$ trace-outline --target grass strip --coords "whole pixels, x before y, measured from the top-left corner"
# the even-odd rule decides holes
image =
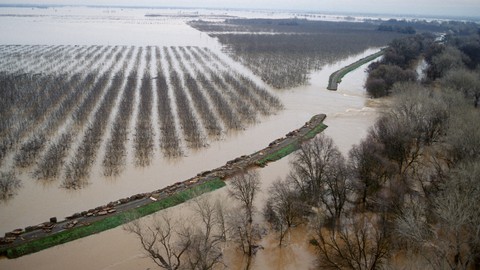
[[[117,227],[130,221],[132,217],[142,217],[170,207],[175,206],[199,195],[205,193],[218,189],[226,185],[222,180],[216,178],[207,182],[191,188],[181,191],[161,200],[136,208],[125,211],[95,222],[87,226],[78,227],[57,233],[13,247],[0,250],[0,254],[5,254],[9,258],[17,258],[21,256],[33,253],[61,244],[65,243],[100,232]]]
[[[298,143],[297,141],[296,141],[289,144],[284,147],[279,149],[279,150],[272,153],[257,161],[255,164],[261,167],[263,167],[268,163],[274,161],[276,161],[286,156],[295,151],[299,148]]]
[[[330,90],[337,90],[338,85],[342,80],[344,76],[350,72],[371,61],[372,61],[377,58],[384,54],[384,50],[381,50],[381,51],[365,57],[343,68],[332,73],[329,78],[329,83],[327,89]]]
[[[315,136],[325,130],[328,126],[322,123],[321,123],[313,129],[308,132],[303,138],[307,140],[314,138]]]
[[[299,149],[300,145],[299,143],[300,139],[303,140],[308,140],[313,138],[327,128],[328,126],[322,123],[321,123],[307,133],[301,138],[281,148],[277,151],[268,155],[256,162],[256,165],[263,167],[268,163],[274,161],[276,161],[286,156]]]

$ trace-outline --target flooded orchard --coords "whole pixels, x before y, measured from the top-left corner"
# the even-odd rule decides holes
[[[39,11],[38,17],[16,16],[2,17],[2,34],[7,30],[5,25],[16,23],[29,31],[45,34],[26,35],[22,38],[9,34],[1,41],[6,44],[24,44],[19,47],[9,46],[11,50],[25,50],[32,48],[48,50],[55,47],[36,48],[37,44],[50,45],[64,45],[66,50],[89,52],[91,44],[100,45],[105,51],[109,43],[121,45],[112,53],[124,50],[119,59],[128,58],[128,50],[132,50],[132,59],[142,50],[142,55],[138,64],[140,70],[168,70],[171,65],[175,72],[168,72],[165,80],[171,82],[177,76],[199,78],[198,70],[205,71],[199,60],[192,64],[185,60],[187,56],[194,60],[197,53],[200,59],[206,59],[202,52],[216,59],[214,66],[226,71],[233,70],[239,74],[230,76],[244,82],[249,80],[268,95],[277,98],[284,108],[259,114],[254,121],[241,122],[241,128],[227,128],[226,120],[210,134],[206,124],[201,125],[198,136],[208,138],[204,146],[194,148],[192,139],[180,139],[181,154],[174,158],[165,158],[165,150],[160,142],[162,121],[158,112],[162,100],[159,95],[153,95],[151,103],[146,103],[146,108],[135,105],[130,113],[134,116],[143,115],[154,123],[153,153],[146,153],[149,162],[148,166],[136,166],[135,137],[139,121],[128,121],[129,130],[126,142],[127,152],[124,169],[115,177],[105,177],[103,164],[100,158],[93,163],[87,185],[79,189],[66,189],[60,180],[39,182],[27,172],[19,173],[22,185],[16,196],[0,205],[1,224],[0,232],[43,222],[54,216],[59,218],[138,193],[151,191],[191,177],[200,172],[221,166],[228,160],[251,153],[266,146],[272,141],[301,126],[315,114],[322,113],[328,115],[325,123],[329,126],[325,133],[332,137],[343,153],[347,153],[351,146],[363,138],[376,117],[376,108],[369,106],[363,89],[365,65],[350,73],[343,79],[336,92],[326,90],[329,75],[336,70],[379,49],[373,48],[324,66],[318,71],[311,72],[309,84],[279,91],[271,88],[251,72],[222,51],[222,45],[215,39],[188,26],[185,19],[169,14],[163,17],[144,17],[145,12],[137,10],[116,10],[116,14],[81,9],[76,11],[61,11],[77,14],[68,18],[52,15],[50,11]],[[142,255],[137,238],[117,228],[17,259],[0,261],[1,268],[12,269],[63,269],[66,264],[75,269],[125,269],[154,267],[150,261]],[[304,269],[314,261],[301,228],[295,230],[289,237],[290,244],[284,249],[279,249],[272,235],[265,237],[261,243],[265,249],[258,252],[253,263],[254,268],[269,269]],[[284,177],[288,172],[289,158],[284,158],[260,170],[262,188],[263,192],[257,201],[258,209],[263,204],[268,186],[279,177]],[[221,110],[209,116],[205,106],[187,105],[192,111],[192,117],[206,121],[212,118],[225,119],[229,114]],[[62,39],[62,35],[53,35],[47,31],[54,21],[60,32],[79,31],[75,38]],[[126,64],[124,69],[111,70],[111,77],[121,70],[125,71],[123,86],[128,84],[128,74],[136,63],[132,60]],[[171,124],[179,132],[186,132],[181,122],[189,120],[174,116]],[[185,96],[168,95],[176,100],[171,111],[177,110],[178,100],[183,99],[191,101],[194,96],[193,91]],[[12,166],[14,158],[12,153],[2,165],[2,171]],[[104,157],[109,141],[100,143],[98,156]],[[142,103],[140,93],[136,92],[131,95],[136,105]],[[137,77],[139,83],[149,80],[142,76],[146,73],[139,71]],[[78,135],[73,147],[79,148],[83,138]],[[236,261],[235,252],[226,255],[226,260]],[[182,61],[173,59],[169,65],[167,58],[178,54]],[[102,136],[113,137],[109,126]],[[284,254],[294,253],[297,260],[291,260]],[[125,31],[137,33],[125,40]],[[27,66],[32,72],[44,65]],[[182,205],[168,211],[182,212]],[[113,115],[104,121],[111,123],[117,117]],[[220,190],[208,195],[225,194],[225,190]],[[259,113],[261,108],[269,108],[264,104],[257,104]],[[208,104],[212,104],[214,97],[206,97]],[[115,104],[121,104],[120,93]],[[60,131],[69,131],[68,124]],[[66,69],[75,69],[80,67],[72,65]],[[258,98],[258,102],[265,102],[265,98]],[[231,115],[242,115],[234,110]],[[156,85],[152,83],[152,89],[158,90]],[[228,104],[236,101],[231,97]],[[225,83],[228,76],[220,80]],[[137,130],[146,130],[140,126]]]

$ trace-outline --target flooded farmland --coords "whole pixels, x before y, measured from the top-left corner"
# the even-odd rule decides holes
[[[227,161],[242,155],[252,153],[288,132],[301,126],[315,114],[324,113],[328,116],[325,123],[329,126],[325,133],[332,137],[344,154],[364,136],[376,117],[376,108],[369,107],[363,89],[365,67],[360,68],[345,77],[336,92],[326,90],[329,75],[334,71],[377,50],[373,48],[326,66],[310,75],[310,85],[279,91],[270,88],[247,69],[235,62],[222,51],[222,46],[213,38],[188,26],[185,18],[170,13],[160,17],[144,17],[145,11],[137,10],[59,10],[65,16],[57,16],[52,10],[38,11],[33,16],[24,10],[11,10],[11,16],[0,16],[0,33],[10,33],[8,25],[16,24],[33,34],[21,36],[8,34],[1,41],[6,45],[18,44],[25,45],[98,45],[102,46],[117,45],[136,46],[135,50],[149,46],[169,47],[167,51],[173,53],[171,46],[188,46],[204,48],[216,55],[223,61],[279,99],[284,108],[271,114],[259,115],[256,121],[245,125],[243,129],[223,131],[218,139],[208,140],[208,145],[197,149],[185,147],[182,156],[171,159],[163,156],[160,143],[156,137],[154,151],[149,166],[140,167],[134,166],[135,154],[130,150],[125,158],[127,164],[122,173],[114,177],[104,177],[101,162],[95,162],[91,170],[88,186],[77,190],[64,189],[59,181],[39,183],[28,173],[19,173],[22,185],[15,197],[0,205],[0,232],[43,222],[54,216],[59,218],[137,193],[151,191],[191,177],[200,172],[221,166]],[[13,269],[43,268],[48,269],[63,269],[66,264],[79,269],[125,269],[154,267],[142,256],[136,239],[119,228],[14,260],[0,260],[0,268]],[[277,269],[284,264],[284,269],[305,268],[305,263],[313,261],[301,236],[292,236],[292,242],[299,241],[290,248],[303,259],[286,264],[275,260],[275,254],[281,259],[283,253],[275,248],[272,240],[265,239],[265,251],[260,251],[253,265],[263,269]],[[273,180],[288,174],[288,157],[260,170],[264,192]],[[133,145],[135,125],[132,121],[128,142]],[[2,169],[8,168],[13,161],[2,163]],[[158,106],[160,99],[154,98],[153,104]],[[141,68],[145,69],[149,66],[142,62]],[[262,195],[257,204],[261,204],[264,199]],[[100,150],[99,156],[104,156],[104,150]],[[191,71],[196,67],[185,68]],[[169,60],[162,58],[163,63]],[[225,193],[221,190],[214,193]],[[160,130],[158,124],[155,129]]]

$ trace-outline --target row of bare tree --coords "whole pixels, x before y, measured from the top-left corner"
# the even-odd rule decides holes
[[[65,167],[65,176],[63,182],[63,186],[67,188],[81,188],[87,182],[92,166],[95,161],[102,138],[108,126],[108,119],[111,112],[114,108],[115,102],[119,92],[118,90],[121,86],[124,80],[124,76],[123,71],[119,71],[114,76],[104,96],[100,102],[99,107],[96,111],[93,117],[93,122],[87,125],[87,129],[83,136],[82,141],[74,156]]]
[[[160,145],[163,152],[166,157],[179,157],[182,153],[180,142],[180,136],[175,126],[175,121],[172,106],[172,100],[169,94],[169,89],[166,76],[161,63],[161,58],[160,49],[156,46],[157,74],[156,80],[158,103],[158,112],[160,124]]]
[[[109,141],[107,141],[103,163],[103,174],[108,177],[113,176],[118,176],[123,169],[126,163],[126,158],[127,154],[126,143],[128,136],[128,130],[134,105],[136,88],[137,88],[137,73],[136,68],[139,64],[141,55],[138,51],[134,65],[132,66],[134,67],[126,79],[122,97],[118,106],[118,110],[111,128],[111,133]],[[134,49],[132,46],[126,56],[129,60],[133,55]]]
[[[235,21],[230,21],[231,24],[217,25],[221,28],[211,35],[218,38],[220,42],[228,47],[231,55],[236,59],[241,61],[265,82],[275,88],[282,89],[308,84],[310,73],[321,68],[325,64],[334,62],[353,54],[358,53],[372,46],[382,46],[399,35],[391,33],[380,33],[372,27],[360,27],[347,23],[337,23],[327,28],[321,27],[316,29],[311,27],[311,22],[304,21],[292,28],[272,28],[270,34],[258,33],[245,34],[241,33],[229,33],[227,29],[237,26]],[[258,25],[255,20],[248,20],[241,23],[242,31],[257,29]],[[216,22],[193,22],[192,25],[198,29],[207,31],[208,27]],[[265,25],[268,28],[277,24],[280,20],[272,20]],[[281,30],[287,32],[276,32]]]
[[[173,50],[174,54],[179,61],[178,61],[180,68],[183,72],[185,89],[190,97],[193,107],[199,116],[199,120],[202,124],[206,131],[206,135],[214,139],[219,137],[222,131],[222,128],[220,124],[220,120],[213,112],[209,103],[202,90],[199,86],[196,79],[192,75],[184,63],[183,58],[187,62],[191,62],[192,58],[184,50],[180,50],[182,54],[181,54],[174,48]]]
[[[144,167],[150,165],[153,156],[154,144],[154,130],[151,117],[153,104],[153,90],[152,79],[150,75],[151,56],[152,54],[151,47],[147,47],[145,57],[145,69],[140,86],[140,92],[138,106],[138,112],[135,130],[134,144],[135,152],[135,162],[137,166]]]
[[[267,115],[278,111],[282,106],[277,98],[250,79],[233,71],[223,59],[208,49],[193,47],[165,48],[153,47],[140,48],[120,46],[36,46],[30,47],[12,47],[13,53],[3,49],[3,56],[20,57],[20,52],[26,52],[21,63],[39,65],[52,58],[56,58],[55,65],[44,68],[46,73],[34,74],[1,73],[1,82],[4,87],[1,112],[0,164],[9,153],[14,158],[13,168],[25,170],[32,168],[34,177],[46,181],[56,180],[65,169],[64,187],[78,188],[87,183],[92,166],[96,159],[97,153],[110,128],[110,136],[105,144],[105,154],[102,161],[105,176],[118,176],[126,164],[127,149],[126,145],[131,121],[135,122],[133,137],[133,152],[137,165],[144,166],[150,164],[153,153],[155,135],[157,131],[162,153],[169,158],[183,155],[183,147],[198,148],[205,146],[208,139],[216,140],[221,135],[233,129],[241,129],[254,122],[258,114]],[[159,131],[155,130],[152,113],[158,113]],[[130,120],[135,105],[139,107],[137,119]],[[140,76],[136,71],[144,64],[146,73]],[[157,108],[153,108],[153,100],[157,100]],[[156,69],[155,77],[149,73]],[[87,73],[88,67],[96,70]],[[72,59],[78,59],[77,66]],[[64,69],[58,72],[54,67]],[[47,54],[39,57],[39,52]],[[118,100],[118,108],[113,108]]]

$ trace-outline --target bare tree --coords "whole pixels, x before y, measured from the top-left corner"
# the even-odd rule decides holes
[[[449,87],[463,93],[465,97],[473,101],[474,107],[478,107],[480,100],[480,80],[478,72],[470,71],[466,69],[458,68],[460,69],[454,69],[450,71],[442,78],[441,82],[445,87]]]
[[[196,224],[199,224],[193,227],[192,243],[188,251],[188,269],[199,269],[203,270],[212,269],[218,265],[222,264],[222,257],[223,255],[221,245],[226,241],[225,234],[225,221],[224,213],[226,212],[226,208],[220,204],[219,200],[214,201],[207,196],[201,196],[192,200],[193,205],[193,209],[196,214],[194,218]]]
[[[253,225],[253,216],[255,209],[253,203],[257,194],[260,190],[260,181],[258,172],[254,171],[250,171],[234,176],[230,182],[229,192],[230,196],[240,203],[242,212],[232,216],[231,222],[234,224],[234,235],[241,248],[248,258],[247,268],[250,264],[250,258],[254,253],[254,247],[259,236]]]
[[[318,253],[318,263],[321,269],[376,269],[380,267],[389,254],[390,248],[390,240],[388,236],[384,220],[382,217],[374,216],[370,217],[360,214],[344,218],[342,229],[331,231],[324,227],[320,219],[314,222],[315,232],[315,237],[311,242],[315,247]]]
[[[161,268],[171,270],[181,269],[186,263],[184,258],[192,244],[191,232],[188,228],[182,227],[178,221],[174,221],[171,217],[165,214],[161,214],[160,217],[153,220],[152,224],[147,225],[143,224],[137,219],[125,225],[124,229],[128,232],[135,234],[139,239],[143,249],[152,261]]]
[[[223,264],[223,245],[226,241],[226,236],[231,231],[226,223],[228,210],[226,204],[221,203],[219,199],[214,200],[208,196],[199,196],[189,202],[189,209],[193,212],[187,221],[177,217],[173,217],[167,213],[162,213],[149,224],[141,223],[138,219],[124,226],[125,230],[135,234],[139,239],[143,249],[149,258],[153,260],[159,267],[166,269],[187,269],[204,270],[213,269]]]
[[[398,235],[412,245],[417,247],[419,251],[435,269],[470,269],[478,266],[480,255],[480,207],[475,202],[480,196],[480,191],[478,187],[480,171],[480,166],[476,162],[464,164],[452,172],[449,178],[441,187],[441,191],[430,205],[416,201],[406,208],[396,220],[396,231]]]
[[[431,57],[431,58],[427,72],[427,76],[431,79],[435,79],[440,78],[447,74],[450,70],[455,69],[462,68],[465,66],[464,61],[465,55],[461,51],[456,48],[448,46],[437,54]]]
[[[260,24],[254,20],[230,20],[224,24],[220,25],[216,23],[193,21],[188,24],[201,31],[213,31],[220,42],[225,45],[233,58],[243,63],[265,82],[275,88],[284,89],[307,84],[310,78],[310,72],[320,69],[324,64],[338,60],[352,54],[358,53],[369,47],[383,46],[398,35],[390,32],[373,31],[372,25],[364,24],[357,24],[354,28],[344,27],[350,23],[341,23],[343,24],[308,21],[286,20],[269,20],[265,23]],[[207,49],[208,58],[217,60],[218,56]],[[338,34],[339,29],[348,32],[347,36],[341,38]],[[251,31],[256,33],[245,34],[231,33],[233,31]],[[274,32],[276,35],[269,35],[259,34],[259,32]],[[338,41],[348,37],[348,42],[340,42]],[[293,23],[296,27],[284,27]],[[358,27],[364,28],[358,32]]]
[[[269,196],[263,210],[264,217],[279,234],[279,245],[282,246],[284,238],[290,227],[295,226],[303,222],[304,218],[308,212],[306,208],[307,207],[301,200],[298,191],[294,189],[292,183],[287,180],[278,179],[272,183],[269,189]]]
[[[260,190],[260,181],[258,172],[254,171],[248,171],[233,177],[230,182],[229,191],[230,196],[232,197],[240,203],[242,208],[245,212],[247,219],[250,223],[253,221],[253,217],[254,207],[253,203],[256,196]]]
[[[480,121],[480,115],[478,110],[469,109],[464,107],[462,108],[458,108],[451,122],[445,139],[448,145],[449,156],[454,164],[463,160],[472,160],[480,158],[480,127],[477,122]]]
[[[238,248],[242,252],[244,256],[244,262],[241,264],[244,265],[245,269],[249,269],[251,265],[252,257],[260,247],[258,244],[261,238],[261,231],[259,225],[249,221],[248,217],[242,209],[235,208],[230,214],[228,220],[228,224],[231,229],[229,238]]]
[[[319,198],[322,204],[325,208],[329,216],[336,224],[337,227],[348,201],[351,197],[352,191],[352,184],[344,157],[340,155],[333,159],[331,164],[332,168],[329,170],[324,182],[324,188]]]
[[[369,136],[357,145],[353,146],[349,153],[349,165],[353,174],[354,184],[354,189],[357,194],[357,199],[364,209],[366,208],[380,190],[383,184],[393,175],[396,168],[383,154],[383,144],[376,141],[370,136]]]
[[[443,139],[448,127],[455,102],[449,101],[450,95],[428,89],[418,85],[407,83],[409,84],[398,84],[394,87],[395,93],[391,109],[378,119],[368,136],[369,144],[376,148],[367,149],[368,156],[373,162],[385,164],[382,169],[377,168],[366,170],[362,174],[378,175],[389,180],[387,184],[391,194],[389,201],[390,206],[396,208],[401,207],[404,194],[417,191],[419,186],[426,188],[427,179],[435,177],[443,166],[438,149],[443,143]],[[352,153],[358,156],[360,154],[355,147]],[[367,160],[360,161],[352,160],[358,165]],[[383,172],[388,174],[382,176]],[[385,171],[381,172],[384,167]]]
[[[293,182],[306,203],[315,207],[322,207],[329,214],[330,220],[334,223],[339,220],[350,194],[351,189],[351,185],[345,160],[332,139],[321,134],[310,142],[302,145],[301,149],[295,155],[295,157],[291,164],[292,168],[288,179]]]
[[[291,163],[291,171],[289,177],[296,185],[301,192],[306,202],[312,205],[318,205],[319,194],[322,194],[324,187],[324,182],[330,170],[333,170],[332,163],[334,159],[340,158],[341,154],[332,139],[322,134],[320,134],[308,143],[306,143],[301,146],[300,150],[295,153],[294,159]]]
[[[451,269],[469,269],[476,264],[478,265],[480,257],[480,206],[476,202],[480,196],[480,189],[478,188],[480,181],[480,166],[478,160],[462,164],[450,174],[450,178],[442,187],[442,191],[434,202],[433,209],[435,214],[438,218],[439,223],[437,224],[433,240],[437,250],[439,257],[446,261]]]

